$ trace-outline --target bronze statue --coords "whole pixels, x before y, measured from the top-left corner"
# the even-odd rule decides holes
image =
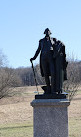
[[[62,92],[63,81],[67,79],[67,75],[66,70],[67,64],[66,59],[65,48],[64,44],[60,41],[59,41],[55,38],[50,37],[51,33],[51,32],[47,27],[44,32],[45,36],[44,38],[39,41],[39,45],[37,50],[33,58],[30,59],[30,61],[35,60],[40,52],[41,52],[40,57],[40,65],[41,75],[46,78],[45,79],[46,85],[47,85],[45,90],[45,94],[61,94]],[[50,80],[50,75],[51,77],[51,83]]]

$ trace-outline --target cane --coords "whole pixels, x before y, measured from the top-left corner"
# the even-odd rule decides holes
[[[37,93],[39,94],[37,83],[35,72],[34,68],[33,63],[34,62],[30,61],[31,62],[33,71],[35,83],[36,85]]]

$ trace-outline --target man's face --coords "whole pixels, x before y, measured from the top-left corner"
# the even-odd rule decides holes
[[[50,36],[47,32],[46,37],[50,37]]]
[[[46,34],[46,38],[48,42],[49,41],[50,35]]]

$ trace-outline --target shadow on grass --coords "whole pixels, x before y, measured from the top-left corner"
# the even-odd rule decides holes
[[[0,130],[6,130],[11,129],[24,128],[33,127],[33,125],[28,125],[30,126],[20,126],[10,127],[6,127],[0,128]]]

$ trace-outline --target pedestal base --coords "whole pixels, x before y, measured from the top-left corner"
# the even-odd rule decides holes
[[[33,110],[34,116],[34,137],[68,137],[68,114],[67,107],[69,106],[70,102],[66,99],[35,99],[35,100],[31,102],[31,104],[33,108],[34,112]]]
[[[65,99],[69,96],[68,95],[67,93],[64,93],[60,94],[47,94],[35,95],[35,99]]]

